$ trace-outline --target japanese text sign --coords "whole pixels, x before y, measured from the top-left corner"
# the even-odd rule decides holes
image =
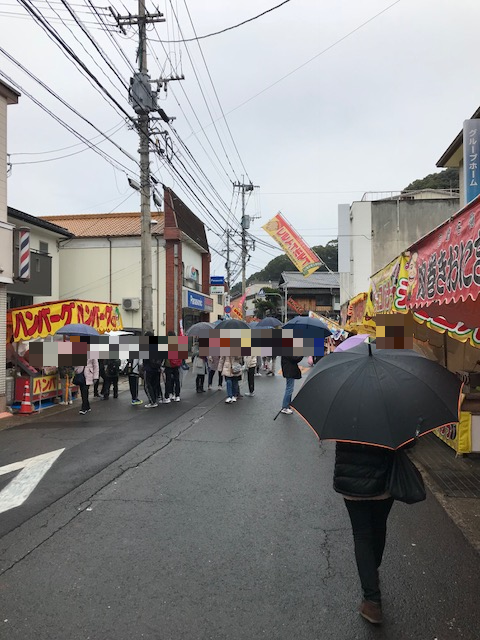
[[[476,198],[480,193],[480,119],[473,119],[464,121],[463,134],[464,176],[465,186],[465,201],[467,204]]]
[[[53,335],[61,328],[67,324],[78,323],[89,325],[101,333],[108,331],[119,330],[123,328],[122,320],[118,306],[105,303],[75,300],[71,301],[67,300],[11,310],[13,330],[13,337],[15,342],[22,340],[26,341]]]
[[[461,212],[439,227],[411,248],[407,265],[408,283],[406,300],[407,308],[416,309],[439,303],[465,302],[468,298],[475,302],[480,293],[480,201],[467,207]]]
[[[301,237],[289,224],[279,212],[275,217],[265,224],[262,228],[266,230],[269,234],[282,248],[301,273],[307,277],[317,270],[323,263],[321,259],[312,251]]]

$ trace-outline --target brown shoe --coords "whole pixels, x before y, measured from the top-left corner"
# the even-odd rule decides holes
[[[382,613],[382,609],[380,604],[369,600],[364,600],[361,604],[359,610],[360,615],[368,621],[373,624],[381,624],[383,620]]]

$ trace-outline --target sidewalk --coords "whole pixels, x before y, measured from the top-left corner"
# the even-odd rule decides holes
[[[456,456],[455,451],[449,447],[433,434],[429,434],[419,439],[411,454],[412,459],[422,471],[427,484],[445,510],[476,550],[480,553],[480,457],[477,453],[466,456]]]

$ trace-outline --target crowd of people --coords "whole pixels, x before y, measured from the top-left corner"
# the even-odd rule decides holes
[[[217,390],[225,389],[226,393],[225,403],[231,404],[244,395],[252,398],[255,394],[255,378],[262,375],[275,376],[276,357],[244,356],[199,356],[198,345],[193,345],[191,365],[197,393],[204,393],[207,381],[207,391],[212,390],[217,376]],[[149,358],[128,360],[124,370],[128,377],[132,406],[142,405],[149,410],[163,404],[180,401],[181,385],[181,371],[191,369],[185,360],[164,358],[158,353],[152,351]],[[105,401],[109,400],[111,393],[114,399],[118,398],[118,386],[121,369],[121,359],[98,360],[90,358],[85,366],[78,366],[71,372],[73,384],[79,387],[82,403],[79,413],[83,415],[91,411],[89,399],[89,389],[93,386],[93,396]],[[287,382],[280,412],[289,415],[293,413],[289,406],[292,396],[295,379],[301,378],[301,372],[298,366],[301,357],[281,357],[282,373]],[[146,403],[139,397],[140,387],[141,378],[146,398]],[[249,389],[241,393],[240,383],[244,378]],[[175,332],[169,332],[168,336],[174,336]],[[154,334],[146,331],[147,336]]]

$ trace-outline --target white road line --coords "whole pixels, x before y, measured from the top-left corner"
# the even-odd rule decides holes
[[[21,505],[28,498],[42,478],[65,449],[63,448],[14,463],[0,467],[0,475],[4,475],[13,471],[22,470],[0,493],[0,514]]]

